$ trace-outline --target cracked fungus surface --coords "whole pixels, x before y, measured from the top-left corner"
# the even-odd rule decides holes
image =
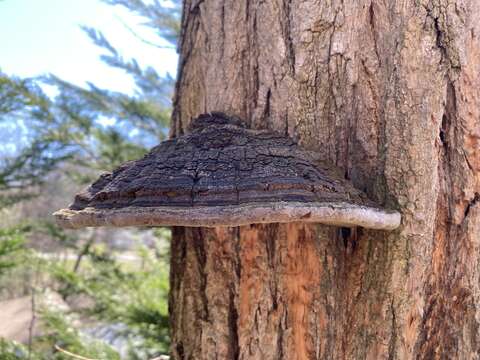
[[[103,175],[85,191],[77,195],[74,202],[69,208],[54,213],[60,226],[72,228],[95,226],[236,226],[257,223],[316,222],[333,225],[360,226],[378,229],[393,229],[400,224],[400,214],[383,210],[331,169],[316,162],[291,139],[275,132],[247,129],[240,120],[217,113],[201,116],[192,122],[188,134],[161,143],[141,159],[126,163],[111,173]]]
[[[81,210],[87,207],[93,207],[98,209],[123,208],[128,206],[143,207],[184,207],[237,205],[253,203],[284,202],[317,202],[328,203],[343,202],[376,207],[363,193],[355,189],[346,181],[336,176],[332,170],[314,163],[307,152],[303,151],[292,139],[271,131],[253,130],[245,128],[241,122],[219,114],[203,115],[194,121],[190,127],[191,132],[176,139],[162,142],[141,159],[126,163],[111,173],[104,174],[84,192],[77,195],[70,209]]]

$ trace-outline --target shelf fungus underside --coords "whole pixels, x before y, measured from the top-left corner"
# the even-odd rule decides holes
[[[94,226],[190,226],[194,227],[235,226],[259,223],[312,222],[342,226],[361,226],[367,228],[391,230],[400,224],[399,212],[385,210],[367,198],[364,193],[354,188],[352,184],[338,176],[336,170],[319,164],[290,138],[271,131],[247,129],[240,121],[217,113],[201,116],[192,122],[189,133],[172,140],[164,141],[141,159],[125,163],[111,173],[104,174],[86,190],[76,196],[73,204],[67,209],[59,210],[54,214],[59,224],[68,228],[76,228]]]

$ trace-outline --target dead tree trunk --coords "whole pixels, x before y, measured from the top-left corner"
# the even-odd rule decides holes
[[[402,228],[392,233],[361,230],[349,233],[333,227],[297,224],[252,226],[228,229],[173,229],[171,284],[172,357],[176,359],[473,359],[479,356],[480,287],[480,3],[476,0],[420,0],[416,1],[342,0],[323,1],[271,0],[185,0],[180,48],[180,63],[171,136],[181,135],[192,118],[201,113],[216,110],[238,115],[255,127],[279,130],[344,170],[345,176],[379,202],[402,212]]]

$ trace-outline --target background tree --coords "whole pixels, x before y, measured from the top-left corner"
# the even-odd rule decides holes
[[[37,315],[49,327],[48,336],[36,338],[31,349],[1,340],[0,357],[16,358],[62,359],[67,357],[54,349],[55,344],[69,351],[94,358],[120,358],[119,354],[107,344],[89,340],[77,318],[101,321],[121,329],[115,332],[129,342],[129,359],[146,359],[167,352],[169,343],[167,302],[168,284],[168,251],[165,246],[169,239],[169,233],[161,229],[153,232],[159,243],[141,247],[139,257],[142,266],[136,267],[120,261],[109,247],[108,240],[117,236],[142,237],[140,232],[125,234],[102,232],[85,233],[60,231],[52,222],[51,212],[73,193],[97,176],[99,172],[109,170],[128,160],[141,157],[146,150],[165,137],[170,119],[172,93],[174,80],[169,74],[161,75],[150,67],[142,67],[135,58],[126,59],[99,30],[83,27],[86,33],[94,43],[104,50],[102,60],[110,66],[123,70],[133,78],[136,87],[132,94],[102,89],[90,82],[87,87],[78,86],[51,75],[28,79],[0,74],[0,211],[2,215],[0,234],[0,300],[31,294],[30,279],[37,271],[41,280],[33,289],[40,294],[48,290],[58,291],[69,305],[79,298],[88,298],[90,306],[64,315],[54,311],[47,311]],[[180,1],[156,2],[136,0],[107,0],[111,6],[122,6],[144,19],[143,24],[156,32],[158,43],[149,41],[150,46],[175,48],[180,22]],[[78,253],[76,261],[62,261],[58,253],[68,251]],[[40,260],[42,265],[34,269],[29,265]],[[148,41],[135,34],[139,41]],[[111,126],[105,126],[106,119]]]
[[[171,275],[171,296],[172,356],[176,359],[343,359],[478,358],[480,306],[479,273],[480,211],[480,56],[480,4],[474,0],[394,2],[370,1],[201,1],[185,0],[180,43],[180,61],[171,132],[174,137],[184,132],[190,121],[200,113],[217,110],[244,117],[253,128],[268,128],[290,136],[324,159],[338,165],[355,185],[389,208],[399,209],[403,215],[402,227],[391,233],[358,229],[347,236],[333,227],[295,224],[246,226],[235,229],[199,229],[177,228],[173,231]]]

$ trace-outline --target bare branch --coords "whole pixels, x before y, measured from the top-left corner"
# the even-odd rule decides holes
[[[73,358],[81,360],[97,360],[99,359],[95,359],[84,357],[80,355],[75,354],[63,349],[59,346],[55,344],[54,346],[56,350],[65,354]]]
[[[114,15],[117,20],[134,36],[141,41],[146,44],[152,46],[163,49],[175,49],[175,47],[174,46],[164,45],[160,45],[156,43],[150,41],[146,39],[141,36],[127,24],[118,16]]]

